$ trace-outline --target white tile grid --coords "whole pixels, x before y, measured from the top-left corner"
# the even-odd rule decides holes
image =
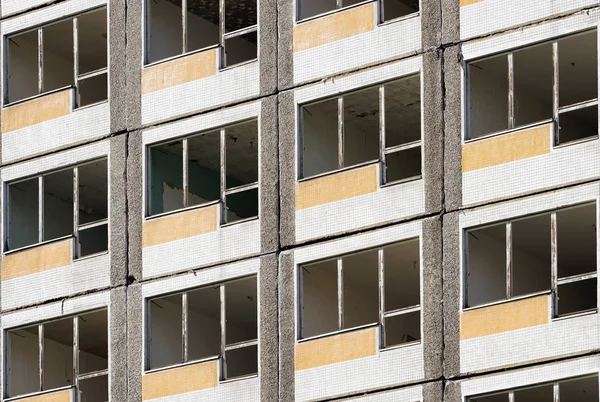
[[[260,389],[259,378],[251,378],[242,380],[218,384],[217,387],[213,388],[176,395],[172,395],[164,398],[157,398],[146,401],[149,402],[203,402],[226,401],[259,401]]]
[[[416,16],[407,19],[375,27],[373,31],[357,35],[294,53],[293,57],[294,65],[294,84],[329,76],[371,64],[384,61],[419,51],[421,47],[421,16]],[[320,60],[316,64],[315,60]]]
[[[2,134],[2,159],[5,164],[15,160],[55,150],[68,145],[73,145],[107,136],[110,132],[110,116],[109,103],[104,103],[87,108],[77,109],[64,116]]]
[[[376,393],[370,395],[354,398],[343,399],[343,401],[350,402],[421,402],[423,398],[423,390],[421,385],[413,387],[405,388],[386,392]]]
[[[10,15],[26,10],[46,4],[50,3],[53,0],[5,0],[0,3],[0,15],[4,18]]]
[[[259,62],[254,62],[222,71],[217,71],[217,75],[174,86],[165,89],[142,95],[142,124],[156,123],[172,118],[238,101],[259,95]]]
[[[460,7],[460,25],[461,31],[460,36],[461,40],[502,30],[524,24],[531,23],[577,10],[581,8],[598,5],[598,0],[548,1],[544,0],[524,2],[520,0],[484,0],[471,5]]]

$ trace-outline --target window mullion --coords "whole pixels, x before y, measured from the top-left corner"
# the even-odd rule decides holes
[[[381,183],[386,183],[387,181],[386,152],[385,154],[386,145],[386,141],[385,136],[386,132],[385,121],[385,86],[381,85],[379,88],[379,131],[380,139],[379,137],[380,147],[380,159],[382,164],[381,173]]]
[[[513,53],[509,53],[507,58],[508,60],[508,128],[511,129],[515,127],[514,104],[514,60]]]
[[[42,175],[38,177],[38,242],[43,242],[44,238],[44,224],[43,226],[44,218],[44,181]]]
[[[381,326],[381,330],[380,337],[381,346],[385,346],[385,324],[384,320],[385,308],[385,293],[384,270],[384,252],[383,248],[378,248],[378,273],[379,295],[379,322]]]
[[[336,8],[339,9],[343,7],[343,0],[336,0]]]
[[[39,324],[38,327],[38,353],[39,351],[38,358],[38,363],[39,385],[39,391],[44,391],[44,374],[43,370],[44,364],[44,329],[43,324]]]
[[[344,283],[343,274],[343,265],[342,258],[337,258],[337,286],[338,318],[338,330],[342,330],[344,327],[344,296],[343,287]]]
[[[188,41],[187,34],[187,0],[181,0],[182,2],[182,17],[181,15],[182,21],[182,52],[184,55],[187,51],[188,46],[187,39]]]
[[[227,66],[226,60],[225,43],[225,0],[219,0],[219,43],[221,58],[221,66]]]
[[[74,167],[73,172],[73,232],[75,240],[75,256],[79,258],[79,246],[78,248],[79,240],[79,172],[78,167]]]
[[[185,363],[188,361],[188,297],[188,293],[183,293],[182,296],[182,362]]]
[[[38,32],[38,94],[44,93],[44,71],[43,66],[44,68],[43,47],[43,29],[39,27]]]
[[[553,402],[560,402],[560,396],[559,383],[557,382],[553,384]]]
[[[79,54],[78,31],[78,19],[76,16],[73,20],[73,57],[74,63],[73,67],[74,77],[74,84],[76,88],[76,95],[77,105],[79,105],[79,84],[78,80],[79,74]]]
[[[221,218],[221,223],[227,223],[227,215],[226,192],[226,173],[226,131],[224,127],[220,131],[220,174],[221,178],[220,182],[220,200],[222,205],[221,212],[223,216]]]
[[[220,319],[221,341],[221,346],[222,368],[222,378],[227,378],[227,369],[225,353],[226,339],[226,302],[225,285],[221,283],[220,288]]]
[[[553,65],[553,119],[557,124],[559,120],[559,67],[558,42],[554,41],[552,45]],[[555,123],[555,127],[554,143],[555,145],[559,144],[559,132],[558,127]]]
[[[189,160],[189,155],[188,140],[186,137],[182,142],[183,164],[182,169],[183,167],[183,179],[182,177],[183,185],[183,204],[185,208],[189,206],[189,166],[188,162]]]
[[[341,95],[338,99],[338,168],[344,168],[344,100]]]
[[[79,383],[79,317],[74,315],[73,320],[73,366],[74,380],[74,384],[77,390]]]
[[[512,297],[512,281],[513,277],[512,268],[512,258],[513,254],[512,245],[512,223],[508,222],[506,225],[506,298],[509,299]]]
[[[514,391],[510,391],[508,395],[508,398],[509,402],[515,402],[514,393]]]
[[[558,277],[558,267],[557,244],[557,213],[553,212],[551,215],[551,286],[551,290],[554,296],[552,302],[553,310],[553,316],[558,310],[558,299],[557,295]]]

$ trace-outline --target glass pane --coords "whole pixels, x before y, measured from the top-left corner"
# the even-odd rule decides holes
[[[220,156],[220,131],[212,131],[188,138],[188,172],[189,176],[188,189],[188,204],[189,206],[202,204],[220,199],[220,171],[221,167]]]
[[[258,156],[259,152],[258,129],[258,122],[256,120],[229,127],[226,130],[226,174],[227,178],[226,182],[227,188],[232,188],[253,183],[258,182]]]
[[[108,369],[108,315],[107,310],[102,310],[78,316],[79,324],[79,373],[82,374]]]
[[[387,21],[415,13],[419,11],[419,0],[383,0],[384,17],[383,20]]]
[[[22,34],[10,37],[7,41],[8,45],[8,102],[15,102],[38,94],[38,31],[34,30]]]
[[[344,324],[343,328],[351,328],[363,325],[377,323],[379,320],[379,299],[378,264],[378,249],[358,253],[342,257],[343,272],[344,310]]]
[[[591,272],[596,272],[597,268],[596,245],[596,204],[592,204],[583,206],[557,211],[557,243],[558,277],[561,278]]]
[[[593,106],[562,113],[559,116],[559,144],[563,144],[591,137],[598,136],[598,106]]]
[[[97,226],[79,231],[78,248],[79,246],[79,256],[83,257],[107,251],[108,249],[108,224]]]
[[[149,149],[150,164],[149,175],[149,185],[150,189],[148,202],[151,215],[167,212],[183,208],[183,149],[181,140],[169,143],[151,147]]]
[[[78,41],[79,63],[79,74],[83,74],[98,70],[107,67],[107,9],[103,8],[95,11],[78,16]]]
[[[225,0],[225,32],[232,32],[241,29],[257,25],[257,0]]]
[[[96,76],[80,80],[78,84],[78,96],[79,94],[78,106],[83,107],[104,101],[108,99],[108,89],[107,74],[102,74]]]
[[[69,318],[50,322],[44,324],[44,390],[49,390],[74,384],[73,371],[73,318]]]
[[[504,223],[479,229],[468,230],[465,236],[467,251],[467,264],[468,273],[467,278],[468,306],[471,306],[506,299],[506,226]]]
[[[570,36],[558,41],[559,63],[559,102],[560,106],[567,106],[580,102],[597,98],[597,80],[598,70],[597,61],[597,31],[594,30],[583,34]]]
[[[379,159],[379,87],[372,87],[360,91],[349,93],[343,96],[344,108],[344,167]]]
[[[301,273],[302,294],[301,298],[302,304],[300,313],[301,315],[301,337],[306,338],[331,332],[338,330],[337,279],[337,260],[329,260],[300,267]]]
[[[190,361],[207,358],[220,355],[221,351],[220,301],[220,286],[217,285],[187,292],[188,304],[188,360]]]
[[[148,337],[150,357],[149,358],[149,369],[158,368],[180,363],[183,363],[182,344],[182,296],[179,294],[157,299],[149,300],[150,326],[150,333]]]
[[[226,221],[223,223],[230,223],[245,219],[253,218],[258,216],[259,210],[258,189],[254,189],[228,195],[227,195],[225,200],[226,216],[225,215]]]
[[[227,371],[227,379],[238,377],[255,374],[258,372],[258,346],[250,346],[245,348],[235,349],[225,353],[225,360]]]
[[[44,27],[43,30],[43,42],[44,50],[43,54],[44,62],[44,92],[72,85],[74,84],[74,65],[73,42],[73,20],[69,19]]]
[[[302,177],[307,177],[334,170],[338,168],[338,99],[334,98],[304,106],[301,108],[302,118]]]
[[[240,342],[253,340],[258,338],[257,309],[257,280],[255,276],[247,279],[233,281],[225,284],[225,291],[226,299],[225,303],[226,315],[226,342],[228,345]]]
[[[558,315],[561,316],[578,313],[597,308],[597,278],[570,283],[558,286]]]
[[[108,376],[106,375],[101,376],[79,381],[79,402],[109,402],[108,380]]]
[[[551,218],[550,214],[545,214],[515,221],[512,222],[512,296],[518,296],[548,290],[550,289],[551,275]]]
[[[420,260],[419,239],[388,246],[384,248],[384,277],[385,299],[385,311],[391,311],[420,304]]]
[[[102,220],[108,218],[108,172],[107,159],[93,162],[78,166],[79,204],[79,224],[83,224]]]
[[[386,155],[386,169],[387,173],[386,182],[390,183],[414,178],[415,179],[419,178],[422,173],[422,156],[421,147],[415,147],[406,150],[392,153]]]
[[[29,327],[7,332],[8,345],[7,346],[7,366],[8,364],[7,377],[8,383],[7,398],[39,391],[39,348],[38,325]]]
[[[258,45],[257,32],[251,32],[246,34],[226,39],[224,47],[225,55],[225,66],[227,67],[257,59],[257,47]]]
[[[421,338],[421,324],[420,311],[404,314],[391,317],[385,318],[385,339],[386,347],[408,343],[420,340]]]
[[[69,235],[73,233],[73,169],[68,169],[53,173],[43,176],[44,196],[43,202],[44,212],[43,222],[44,232],[43,240],[50,240]]]
[[[421,140],[421,92],[420,75],[410,77],[390,82],[385,85],[385,117],[386,125],[385,129],[386,141],[386,147],[391,147]]]
[[[147,2],[146,28],[148,32],[148,39],[146,53],[147,62],[150,63],[181,54],[182,52],[183,35],[182,22],[182,5],[181,0],[153,0]]]
[[[38,177],[28,180],[8,185],[8,212],[9,218],[8,227],[9,231],[8,238],[8,249],[11,250],[38,243],[38,222],[39,218],[38,207],[39,202],[38,189]]]
[[[193,0],[187,0],[187,52],[194,51],[219,44],[219,1]]]

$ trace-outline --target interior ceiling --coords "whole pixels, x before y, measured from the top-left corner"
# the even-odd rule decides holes
[[[230,32],[238,29],[256,24],[257,18],[257,0],[225,0],[225,19],[226,31]],[[219,25],[219,0],[188,0],[188,11],[216,25]],[[179,7],[181,7],[181,0],[167,0]]]

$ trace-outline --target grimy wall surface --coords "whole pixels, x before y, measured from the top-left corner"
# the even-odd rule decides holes
[[[600,364],[599,267],[600,143],[598,137],[598,37],[599,0],[384,0],[346,1],[268,0],[0,0],[1,68],[0,155],[1,252],[0,279],[0,400],[47,401],[353,401],[458,402],[491,400],[598,401]],[[106,311],[106,320],[85,320],[87,312]]]

